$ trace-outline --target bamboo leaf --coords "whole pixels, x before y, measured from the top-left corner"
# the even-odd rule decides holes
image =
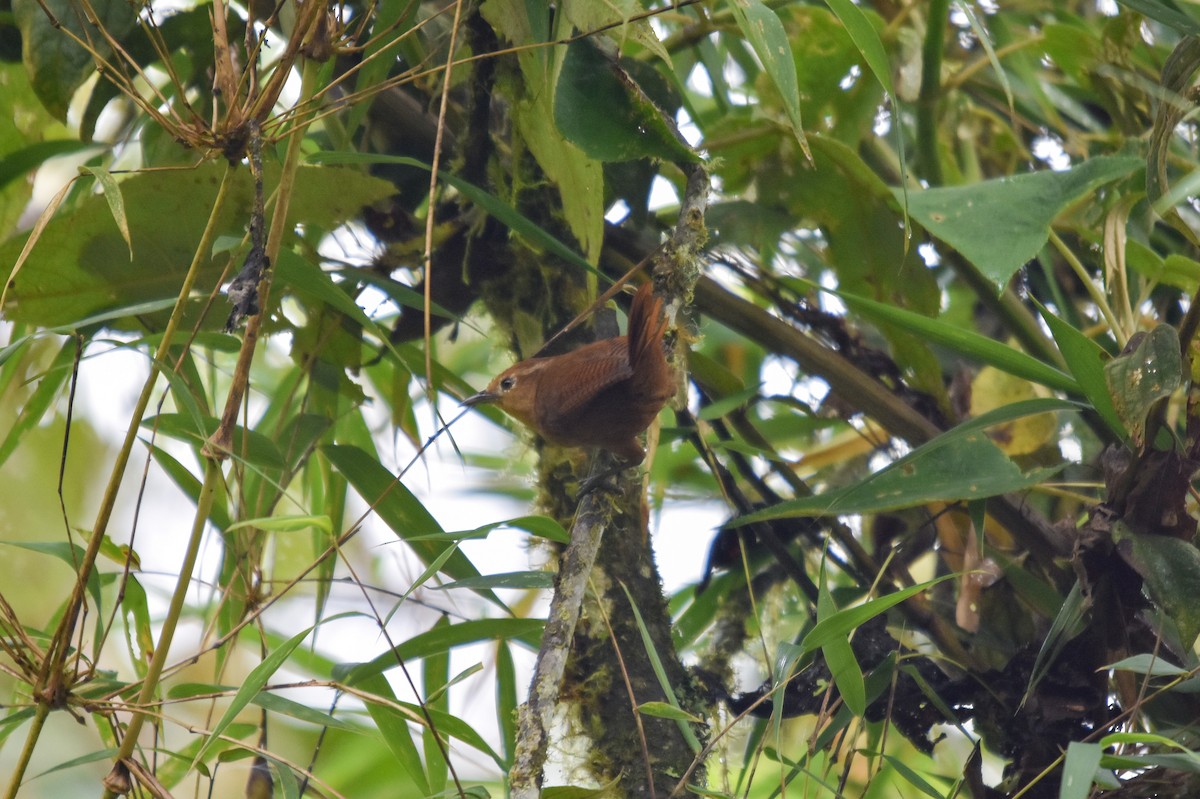
[[[1009,373],[1057,390],[1080,393],[1080,386],[1071,376],[1019,350],[975,332],[909,310],[823,287],[819,288],[840,298],[847,306],[870,319],[886,321],[922,337]]]
[[[86,166],[81,166],[80,170],[93,176],[99,182],[113,218],[119,230],[129,249],[130,261],[134,259],[133,245],[126,213],[124,199],[120,186],[109,172],[98,167]]]
[[[247,675],[231,702],[193,759],[192,764],[193,768],[202,760],[213,744],[233,722],[241,711],[256,698],[268,681],[287,661],[291,654],[305,639],[314,628],[310,627],[295,635],[273,651]]]
[[[733,0],[730,6],[741,32],[750,43],[765,72],[781,96],[791,129],[801,148],[811,162],[812,157],[802,125],[799,86],[796,75],[796,67],[786,29],[775,11],[759,0]]]

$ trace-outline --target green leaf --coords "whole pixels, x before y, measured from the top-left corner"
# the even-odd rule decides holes
[[[0,189],[42,165],[47,160],[58,156],[73,153],[94,146],[75,139],[61,139],[34,143],[4,154],[0,161]]]
[[[0,742],[3,742],[13,731],[17,729],[27,720],[33,717],[35,713],[35,708],[31,707],[27,707],[12,712],[0,719]]]
[[[1185,750],[1185,753],[1173,754],[1119,755],[1105,754],[1101,759],[1101,768],[1122,770],[1139,769],[1150,767],[1157,767],[1196,774],[1200,773],[1200,763],[1195,752]],[[1120,788],[1120,781],[1108,780],[1109,784],[1103,786],[1109,789]],[[1100,777],[1105,772],[1098,772],[1096,782],[1100,782]],[[1106,736],[1101,742],[1102,747],[1107,739],[1112,736]],[[1169,745],[1180,746],[1172,741]]]
[[[665,702],[657,701],[649,701],[638,705],[638,712],[647,716],[697,724],[703,724],[704,720],[677,707]]]
[[[950,574],[897,591],[861,604],[840,610],[818,622],[804,638],[796,656],[802,656],[823,648],[840,639],[844,639],[854,630],[871,619],[913,596],[943,581],[957,576]]]
[[[1085,629],[1085,616],[1091,605],[1090,597],[1083,594],[1081,582],[1077,580],[1062,603],[1040,647],[1032,668],[1029,682],[1021,700],[1022,707],[1033,694],[1051,666],[1056,662],[1064,647]]]
[[[630,608],[641,637],[651,668],[668,703],[678,709],[682,709],[671,682],[668,678],[658,651],[643,618],[639,608],[628,588],[622,584],[623,590],[630,604]],[[702,749],[702,745],[688,722],[684,720],[677,720],[676,723],[682,736],[694,753],[699,754]]]
[[[554,98],[554,121],[564,137],[593,159],[608,162],[620,162],[648,158],[696,163],[700,160],[697,154],[677,137],[672,125],[665,120],[663,113],[619,64],[602,53],[589,38],[569,44],[560,72]]]
[[[566,544],[570,543],[570,535],[557,520],[547,516],[529,515],[503,521],[502,526],[523,530],[539,537],[559,543]]]
[[[1143,533],[1132,530],[1122,522],[1115,522],[1113,529],[1113,537],[1120,555],[1143,579],[1150,598],[1178,627],[1182,644],[1190,650],[1200,633],[1200,605],[1195,600],[1200,594],[1200,551],[1192,543],[1168,536]]]
[[[21,32],[23,59],[35,92],[46,108],[60,121],[66,121],[68,109],[75,92],[96,70],[95,57],[76,39],[91,43],[98,57],[107,61],[114,58],[112,49],[103,36],[98,35],[96,25],[102,26],[108,35],[120,43],[135,27],[137,23],[136,7],[122,0],[95,0],[88,5],[90,13],[85,15],[80,6],[71,0],[14,0],[11,7]],[[89,18],[95,18],[95,25],[89,22]]]
[[[401,596],[402,599],[406,599],[415,591],[423,586],[437,574],[441,571],[444,565],[449,558],[459,553],[457,543],[446,548],[431,561],[426,567],[411,583]],[[397,604],[394,610],[399,610],[401,605]]]
[[[509,771],[515,751],[518,731],[517,714],[519,705],[517,679],[511,647],[508,642],[504,640],[497,642],[495,661],[495,673],[496,715],[501,737],[501,745],[504,756],[503,771]]]
[[[866,690],[862,671],[856,659],[849,641],[849,631],[846,636],[833,636],[822,646],[821,650],[839,693],[848,709],[856,716],[862,716],[867,710]],[[823,558],[820,571],[817,610],[818,622],[831,618],[837,614],[838,609],[829,590],[826,574],[826,564]],[[790,648],[793,658],[780,673],[793,674],[796,660],[806,654],[802,648]]]
[[[315,528],[327,533],[332,533],[332,521],[327,515],[303,515],[283,515],[244,520],[231,525],[224,530],[228,532],[241,528],[252,528],[265,531],[276,532],[290,532]]]
[[[606,0],[602,3],[597,3],[592,0],[572,0],[561,4],[561,9],[573,26],[580,31],[607,31],[610,37],[618,43],[623,51],[630,41],[635,42],[661,60],[667,70],[674,68],[670,55],[651,25],[650,19],[645,16],[645,7],[640,0]]]
[[[901,759],[884,753],[883,758],[907,781],[931,799],[945,799],[947,793],[938,790],[921,775],[907,765]]]
[[[206,777],[211,777],[211,772],[205,763],[192,764],[195,753],[208,742],[205,738],[196,738],[178,750],[167,753],[170,759],[160,764],[156,776],[163,785],[169,788],[179,783],[193,772],[197,772]],[[245,723],[234,723],[227,728],[225,734],[227,738],[235,740],[217,740],[211,743],[208,754],[210,759],[234,748],[240,748],[235,739],[248,738],[257,731],[256,725]]]
[[[422,680],[424,691],[424,705],[427,710],[438,710],[445,712],[448,708],[448,698],[440,689],[449,682],[449,651],[444,651],[424,657],[422,661]],[[435,734],[440,734],[428,726],[424,728],[422,738],[426,775],[431,792],[440,792],[446,789],[448,769],[446,761]],[[435,623],[434,628],[450,626],[449,617],[442,616]]]
[[[237,425],[233,432],[232,455],[259,469],[279,470],[284,468],[283,457],[275,443],[270,437],[253,430],[248,431]],[[183,414],[166,413],[144,419],[142,423],[143,429],[156,430],[160,434],[192,444],[201,444],[214,434],[220,422],[214,417],[203,417],[198,427],[193,419]]]
[[[492,522],[470,530],[431,534],[408,537],[409,541],[425,540],[430,541],[457,541],[483,539],[488,537],[492,531],[501,528],[513,528],[528,532],[535,536],[566,545],[570,542],[570,536],[560,523],[550,517],[530,515],[507,520]]]
[[[486,575],[458,580],[434,587],[438,590],[451,590],[457,588],[468,588],[473,590],[485,588],[490,589],[502,588],[523,590],[552,588],[554,584],[554,574],[547,571],[524,571]]]
[[[1163,324],[1157,326],[1138,341],[1136,336],[1129,342],[1133,349],[1113,359],[1104,366],[1104,375],[1115,411],[1136,440],[1141,440],[1149,411],[1156,402],[1174,392],[1183,383],[1183,364],[1177,331],[1170,325]]]
[[[450,688],[475,676],[484,672],[484,665],[480,662],[476,662],[454,675],[454,677],[447,679],[440,685],[433,686],[427,696],[427,702],[431,702],[447,694]]]
[[[879,35],[862,9],[849,0],[826,0],[827,4],[840,20],[874,75],[890,98],[895,104],[895,94],[891,78],[891,66]]]
[[[1019,350],[970,330],[888,304],[830,289],[818,287],[842,299],[846,305],[869,319],[886,321],[933,342],[947,347],[1011,374],[1054,389],[1069,392],[1080,392],[1080,385],[1068,375]]]
[[[175,304],[175,299],[164,299],[124,308],[114,311],[104,312],[78,320],[73,320],[65,324],[39,330],[33,333],[15,339],[0,350],[0,366],[4,363],[29,342],[52,335],[68,333],[129,315],[137,316],[171,308]]]
[[[1062,780],[1060,784],[1059,799],[1086,799],[1090,794],[1096,772],[1099,767],[1103,750],[1098,744],[1073,741],[1068,744],[1063,769]]]
[[[129,574],[124,585],[124,594],[120,605],[122,614],[125,618],[125,632],[130,658],[139,676],[144,678],[147,666],[151,660],[155,645],[151,625],[146,592],[134,574]]]
[[[125,209],[124,199],[120,187],[114,177],[108,171],[97,167],[83,166],[79,169],[85,173],[90,174],[99,182],[113,218],[118,228],[129,249],[130,260],[133,261],[133,246]]]
[[[1193,294],[1200,283],[1200,263],[1180,253],[1171,253],[1162,260],[1162,269],[1156,273],[1148,276],[1159,281],[1185,290]],[[1131,259],[1130,263],[1136,266],[1135,262]]]
[[[35,542],[0,541],[1,544],[49,555],[60,560],[77,573],[83,564],[85,551],[81,546],[63,541]],[[87,588],[95,608],[99,611],[102,607],[100,591],[100,575],[95,568],[89,571]]]
[[[619,775],[609,783],[596,788],[586,788],[571,786],[552,786],[544,788],[540,793],[540,799],[608,799],[615,795],[614,790],[621,784]]]
[[[1035,399],[1012,403],[982,415],[941,435],[855,485],[845,488],[783,502],[735,520],[729,525],[736,526],[768,519],[872,512],[915,506],[929,502],[978,499],[1024,489],[1041,482],[1060,468],[1036,469],[1024,474],[982,431],[987,427],[1024,416],[1078,407],[1075,403],[1054,399]]]
[[[364,698],[368,712],[377,730],[392,753],[397,764],[417,786],[421,796],[426,796],[430,793],[429,786],[419,751],[412,736],[408,721],[420,719],[420,714],[407,715],[391,704],[396,702],[396,697],[385,677],[381,673],[363,677],[360,684],[363,689],[387,701],[387,703],[373,701],[369,698]]]
[[[51,219],[9,289],[6,317],[50,327],[70,323],[88,316],[123,308],[131,315],[132,306],[176,296],[209,216],[225,166],[209,163],[193,169],[136,173],[119,182],[133,253],[132,262],[124,236],[114,226],[110,200],[93,194]],[[289,229],[300,223],[326,229],[354,216],[365,205],[394,193],[392,183],[352,170],[302,166],[297,178],[289,210]],[[253,201],[253,182],[247,170],[232,174],[229,199],[216,227],[221,233],[242,235]],[[0,276],[6,280],[28,237],[22,235],[0,244]],[[211,285],[218,280],[226,260],[222,256],[204,262],[198,285]],[[266,169],[267,192],[278,183],[278,168]]]
[[[1157,677],[1177,677],[1190,674],[1190,671],[1173,665],[1162,658],[1147,653],[1143,653],[1126,658],[1104,667],[1105,669],[1120,670]]]
[[[1118,3],[1151,19],[1158,21],[1180,33],[1195,36],[1200,35],[1200,23],[1176,9],[1174,5],[1160,0],[1118,0]]]
[[[746,407],[750,402],[758,397],[761,385],[753,386],[723,397],[711,403],[704,406],[696,416],[699,421],[709,421],[720,418],[735,411]]]
[[[1138,746],[1157,746],[1170,749],[1176,749],[1186,754],[1192,762],[1192,770],[1200,764],[1200,754],[1189,748],[1182,742],[1160,734],[1141,732],[1116,732],[1103,736],[1097,744],[1102,748],[1131,745]]]
[[[199,696],[219,695],[225,693],[231,693],[236,689],[232,686],[212,683],[193,683],[189,682],[171,686],[167,692],[167,698],[172,699],[189,699]]]
[[[498,618],[472,620],[433,629],[415,636],[365,663],[339,665],[334,671],[335,678],[352,685],[356,685],[366,678],[396,667],[399,661],[425,657],[451,648],[485,641],[500,640],[516,641],[535,651],[539,646],[545,622],[539,619]]]
[[[1077,381],[1079,388],[1111,430],[1122,440],[1128,435],[1126,429],[1115,409],[1105,376],[1104,365],[1109,356],[1097,343],[1035,301],[1071,373]]]
[[[474,203],[535,246],[541,247],[567,262],[584,270],[601,276],[600,272],[583,257],[513,207],[491,193],[444,171],[439,171],[439,179],[456,189]],[[415,167],[430,170],[429,164],[408,157],[349,152],[318,152],[308,157],[311,162],[322,164],[395,164]]]
[[[791,129],[802,149],[811,161],[811,155],[801,121],[801,103],[795,63],[785,27],[775,11],[759,0],[733,0],[730,7],[743,35],[750,43],[768,77],[781,96]]]
[[[1181,38],[1164,62],[1160,71],[1160,92],[1165,101],[1159,103],[1150,135],[1146,159],[1146,188],[1147,196],[1156,212],[1178,224],[1184,224],[1177,210],[1166,204],[1184,200],[1168,188],[1167,164],[1178,125],[1189,112],[1189,102],[1178,100],[1186,96],[1192,84],[1191,77],[1200,63],[1200,41],[1194,33]],[[1177,18],[1189,19],[1164,2],[1138,2],[1139,9],[1153,17],[1146,9],[1155,8]]]
[[[4,463],[16,449],[27,432],[38,425],[46,412],[57,399],[64,385],[72,373],[72,365],[75,359],[77,344],[74,339],[67,339],[39,381],[38,386],[25,402],[16,421],[12,422],[0,446],[0,466]]]
[[[383,0],[377,4],[373,17],[374,33],[366,42],[355,80],[356,86],[360,89],[382,88],[379,84],[384,79],[407,43],[412,20],[419,8],[419,4],[402,0]],[[371,107],[371,103],[355,103],[347,110],[346,119],[347,132],[353,135],[365,119]]]
[[[349,295],[323,270],[309,259],[289,250],[285,250],[280,253],[275,265],[278,282],[292,290],[310,295],[352,319],[367,329],[379,334],[381,329]],[[384,332],[381,337],[386,340],[388,336]]]
[[[1036,255],[1048,240],[1051,222],[1070,204],[1090,194],[1103,185],[1127,176],[1143,165],[1139,158],[1114,156],[1092,158],[1067,171],[1043,171],[990,180],[970,185],[939,188],[907,192],[909,214],[931,233],[954,248],[977,266],[999,289],[1004,287],[1015,272]],[[904,192],[893,188],[894,195],[901,200]]]
[[[456,550],[445,555],[446,548],[455,544],[441,545],[435,542],[416,539],[422,534],[443,532],[440,525],[413,494],[366,452],[356,447],[345,445],[324,446],[321,451],[346,478],[363,499],[369,503],[381,520],[412,548],[425,564],[430,564],[444,554],[445,560],[440,569],[452,578],[460,580],[480,577],[479,572],[463,554]],[[507,610],[507,606],[489,589],[477,589],[477,592],[501,608]]]
[[[333,716],[269,691],[261,691],[252,699],[252,703],[270,712],[290,717],[300,721],[320,727],[326,727],[360,733],[366,732],[361,727],[351,724]]]
[[[192,766],[200,762],[213,744],[236,718],[239,713],[258,696],[267,682],[283,665],[314,628],[310,627],[297,634],[273,651],[247,675],[227,708],[193,759]]]
[[[846,705],[855,716],[861,716],[866,713],[867,704],[864,680],[862,670],[855,657],[849,641],[845,639],[835,639],[823,646],[821,651],[829,668],[840,695]]]
[[[195,504],[198,500],[201,485],[201,481],[178,460],[168,452],[159,447],[151,445],[149,441],[143,440],[149,450],[156,464]],[[232,523],[225,505],[218,501],[213,503],[209,515],[209,520],[219,529],[227,529]]]

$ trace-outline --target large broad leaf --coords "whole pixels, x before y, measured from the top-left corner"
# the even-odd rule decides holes
[[[49,223],[9,289],[9,305],[3,311],[7,318],[47,326],[68,324],[104,310],[175,296],[209,216],[224,169],[220,164],[205,164],[194,169],[134,174],[119,183],[134,256],[114,221],[109,202],[102,196],[91,196]],[[392,184],[354,170],[323,167],[304,167],[297,178],[289,210],[290,225],[301,223],[325,230],[356,214],[363,206],[392,194]],[[229,200],[218,223],[218,232],[240,238],[248,227],[254,184],[248,169],[234,174]],[[25,244],[23,236],[0,245],[0,263],[10,269]],[[207,289],[217,280],[225,260],[207,260],[198,285]],[[267,170],[268,192],[277,177],[277,170]]]
[[[1038,469],[1025,473],[997,447],[984,432],[984,428],[1028,415],[1079,407],[1072,403],[1050,398],[1018,402],[985,414],[938,437],[864,480],[847,488],[784,502],[735,520],[730,527],[767,519],[875,512],[915,506],[929,502],[979,499],[1028,488],[1041,482],[1058,468]]]
[[[987,181],[971,185],[931,189],[920,192],[907,192],[909,214],[931,233],[951,246],[973,263],[1000,288],[1046,244],[1051,224],[1057,215],[1069,205],[1105,184],[1129,175],[1142,165],[1141,159],[1130,157],[1096,157],[1066,171],[1044,171]],[[897,198],[902,198],[902,190],[893,189]]]
[[[91,43],[101,58],[111,59],[112,51],[97,27],[87,21],[83,4],[70,0],[14,0],[11,8],[21,30],[23,58],[34,88],[45,107],[61,121],[66,121],[68,108],[75,90],[97,70],[94,57],[75,37]],[[135,28],[137,21],[137,7],[123,0],[95,0],[86,5],[96,21],[110,36],[119,41]]]
[[[1182,645],[1189,651],[1200,633],[1200,606],[1195,602],[1200,593],[1200,549],[1191,543],[1171,536],[1140,533],[1117,521],[1113,528],[1113,536],[1119,554],[1143,579],[1150,598],[1178,627]]]
[[[693,162],[700,160],[693,150],[678,138],[672,126],[664,118],[663,113],[621,66],[601,52],[593,43],[585,39],[569,45],[560,73],[555,95],[554,112],[555,122],[562,134],[589,156],[601,161],[616,162],[645,158]]]

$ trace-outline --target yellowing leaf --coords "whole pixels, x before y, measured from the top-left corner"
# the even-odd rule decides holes
[[[972,383],[970,411],[973,417],[1020,400],[1035,399],[1038,395],[1037,389],[1032,383],[991,366],[987,366],[981,369]],[[1055,438],[1058,425],[1054,414],[1040,414],[1016,419],[997,425],[989,430],[990,437],[1005,454],[1010,456],[1031,454]]]

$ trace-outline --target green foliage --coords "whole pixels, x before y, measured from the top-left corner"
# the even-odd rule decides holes
[[[578,147],[590,158],[603,162],[618,162],[649,158],[661,158],[665,160],[698,161],[698,156],[678,138],[678,134],[664,117],[663,113],[620,66],[609,59],[586,39],[569,46],[563,61],[555,94],[555,122],[561,134]]]
[[[1195,135],[1200,16],[1190,4],[1126,0],[1111,14],[1090,3],[696,2],[283,3],[275,17],[213,19],[222,6],[15,1],[0,22],[0,302],[0,544],[0,762],[7,796],[116,795],[124,782],[227,796],[271,787],[280,796],[530,796],[525,672],[535,659],[564,659],[562,728],[551,728],[548,796],[898,797],[1147,795],[1163,783],[1200,795],[1196,700],[1200,411],[1194,380],[1200,314]],[[493,408],[444,430],[448,409],[527,349],[569,327],[564,349],[592,335],[592,315],[569,325],[608,285],[649,255],[682,390],[651,433],[646,479],[585,480],[584,459],[528,437],[498,451],[512,424]],[[573,578],[545,566],[595,530],[578,510],[581,483],[605,533],[573,639],[558,641],[539,608]],[[249,321],[224,331],[236,286],[258,286]],[[686,542],[648,556],[648,541],[681,531]]]
[[[8,318],[47,327],[78,324],[88,316],[118,307],[174,296],[192,258],[195,243],[207,223],[207,210],[213,206],[223,170],[213,163],[192,169],[130,176],[119,184],[124,201],[130,245],[126,246],[121,229],[115,225],[109,199],[89,194],[46,226],[30,256],[15,275],[10,275]],[[291,220],[327,230],[354,214],[360,207],[388,195],[389,185],[358,173],[311,168],[299,180],[292,200]],[[247,171],[240,170],[234,183],[229,207],[216,223],[222,233],[241,235],[252,197],[252,181]],[[14,266],[26,242],[17,236],[0,248],[0,265]],[[225,259],[212,258],[205,252],[205,267],[199,277],[212,283],[226,267]]]
[[[78,43],[92,41],[93,20],[97,20],[108,36],[117,43],[126,38],[136,25],[135,10],[127,3],[117,1],[92,4],[86,12],[80,7],[64,0],[52,0],[44,4],[19,0],[11,5],[21,33],[23,60],[31,79],[31,85],[46,109],[61,121],[65,121],[74,91],[94,72],[95,64],[92,52]],[[98,58],[112,58],[112,47],[107,41],[99,41],[92,45]]]
[[[1100,157],[1091,159],[1065,172],[1042,171],[968,185],[933,189],[907,194],[908,212],[931,233],[946,242],[974,264],[999,287],[1005,286],[1016,272],[1045,245],[1052,222],[1069,205],[1106,184],[1127,176],[1141,165],[1140,159],[1128,157]]]

